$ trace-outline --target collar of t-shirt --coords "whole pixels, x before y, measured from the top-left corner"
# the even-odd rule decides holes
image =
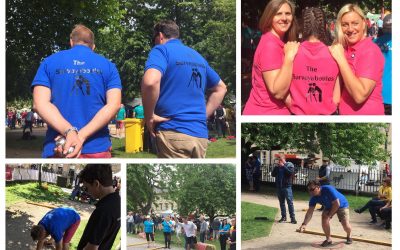
[[[75,45],[72,47],[72,49],[77,50],[90,50],[91,52],[91,48],[87,46],[79,44]]]
[[[172,38],[165,43],[165,44],[169,44],[176,43],[182,44],[181,40],[177,38]]]
[[[348,46],[347,51],[352,52],[354,52],[366,49],[369,45],[372,40],[372,37],[365,37],[365,38],[361,40],[357,43],[351,46]]]
[[[308,51],[312,54],[310,55],[315,55],[319,53],[320,51],[326,47],[322,42],[315,42],[304,41],[301,45]]]
[[[271,32],[267,32],[265,35],[266,37],[270,37],[272,39],[283,48],[285,44],[284,43],[280,38],[275,35],[270,31]]]
[[[111,193],[105,196],[97,202],[95,206],[97,207],[95,208],[102,206],[102,205],[107,203],[108,200],[113,199],[113,197],[116,195],[120,195],[116,192],[112,192],[114,193]]]

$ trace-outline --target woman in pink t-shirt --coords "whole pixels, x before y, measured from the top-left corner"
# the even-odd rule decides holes
[[[343,81],[344,86],[339,107],[339,113],[345,115],[384,115],[384,108],[382,96],[382,79],[384,64],[384,58],[378,46],[371,39],[366,37],[367,29],[366,19],[362,11],[357,5],[351,4],[347,4],[339,11],[336,23],[337,35],[337,44],[330,47],[330,52],[338,64]]]
[[[287,42],[290,41],[296,41],[297,36],[296,31],[297,27],[294,16],[294,7],[293,3],[287,0],[272,0],[267,4],[259,23],[260,29],[263,33],[255,53],[252,70],[252,89],[248,100],[243,111],[243,115],[288,115],[290,113],[284,103],[291,80],[293,61],[295,55],[296,55],[299,44],[296,42]]]
[[[292,80],[290,86],[290,101],[285,102],[290,105],[289,110],[296,115],[329,115],[337,113],[337,108],[340,98],[340,87],[338,75],[339,71],[337,64],[331,55],[327,46],[329,41],[325,27],[326,23],[325,16],[322,10],[318,8],[311,7],[303,10],[303,23],[302,36],[304,40],[301,44],[294,61]]]

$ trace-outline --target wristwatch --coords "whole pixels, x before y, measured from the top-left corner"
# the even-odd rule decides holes
[[[64,136],[67,137],[68,133],[72,131],[75,131],[78,135],[78,129],[76,127],[72,127],[68,129],[64,132]]]

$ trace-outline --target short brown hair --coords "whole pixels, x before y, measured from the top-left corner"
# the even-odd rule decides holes
[[[94,44],[94,34],[90,29],[85,26],[81,24],[77,24],[79,25],[75,25],[70,35],[70,39],[75,43],[83,43],[89,45],[91,48]]]
[[[167,39],[174,38],[179,38],[179,28],[177,24],[174,21],[170,20],[165,20],[161,21],[156,24],[155,25],[153,29],[153,38],[155,38],[158,34],[160,31]]]
[[[268,32],[272,29],[272,25],[273,19],[276,14],[279,10],[283,4],[287,4],[290,6],[293,17],[293,19],[291,25],[289,29],[286,33],[284,38],[284,42],[291,41],[296,41],[297,39],[297,22],[295,16],[295,6],[291,1],[287,0],[271,0],[266,6],[262,15],[260,19],[259,26],[259,28],[263,34],[264,33]]]
[[[98,180],[101,185],[105,187],[112,186],[113,182],[111,165],[109,164],[87,164],[85,168],[79,173],[79,177],[80,181],[84,181],[90,184],[93,184],[95,180]]]
[[[313,186],[318,187],[316,186],[320,187],[320,182],[315,180],[310,180],[307,184],[307,189],[311,186]]]
[[[34,241],[39,240],[40,236],[42,235],[45,230],[45,228],[41,225],[34,225],[31,230],[31,236]]]

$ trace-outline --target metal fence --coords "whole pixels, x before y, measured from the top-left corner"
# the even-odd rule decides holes
[[[353,171],[349,171],[345,169],[339,168],[334,168],[330,174],[330,184],[338,189],[343,190],[359,192],[372,193],[377,192],[380,185],[385,177],[384,171],[374,170],[368,170],[368,172]],[[293,181],[293,185],[306,186],[309,180],[315,180],[318,175],[318,169],[310,169],[298,166],[295,166],[295,173]],[[270,183],[275,183],[275,178],[271,176],[274,165],[264,165],[261,167],[262,173],[262,181]]]
[[[35,181],[39,179],[39,170],[34,169],[14,168],[12,172],[12,179],[10,180],[17,181],[23,181],[30,180]],[[57,174],[55,173],[48,172],[42,171],[41,177],[43,182],[53,183],[56,184],[57,182]]]

